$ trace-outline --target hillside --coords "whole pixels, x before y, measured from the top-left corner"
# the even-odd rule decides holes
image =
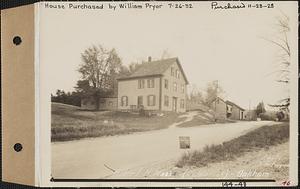
[[[132,114],[124,112],[100,111],[85,111],[80,109],[80,107],[73,106],[59,103],[52,103],[51,108],[51,137],[52,141],[66,141],[90,137],[96,137],[116,135],[129,134],[134,132],[138,132],[154,130],[166,128],[176,122],[179,118],[179,114],[173,113],[166,113],[162,116],[153,116],[149,117],[145,116],[140,116],[136,114]]]
[[[189,112],[194,112],[193,115],[193,117],[186,121],[178,125],[178,127],[188,127],[205,125],[209,124],[220,123],[231,123],[236,121],[225,119],[217,115],[213,110],[206,106],[201,104],[197,104],[193,106],[194,107],[189,106]]]

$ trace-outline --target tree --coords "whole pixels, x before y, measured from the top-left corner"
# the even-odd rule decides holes
[[[77,106],[80,106],[81,104],[81,98],[78,92],[67,92],[67,94],[64,90],[60,90],[58,89],[55,95],[51,94],[51,100],[52,102],[56,102],[66,104]]]
[[[277,19],[278,32],[279,36],[275,39],[269,39],[263,38],[278,47],[279,51],[278,54],[279,56],[277,64],[279,66],[275,69],[278,69],[274,72],[277,73],[277,82],[284,83],[282,84],[288,85],[290,81],[291,52],[289,43],[288,34],[290,31],[289,21],[289,17],[283,13],[282,12],[282,16]],[[278,104],[270,104],[269,106],[278,108],[285,111],[289,112],[290,98],[289,94],[288,96],[278,101]]]
[[[106,49],[100,45],[96,46],[94,45],[84,51],[81,55],[82,63],[78,70],[82,77],[82,83],[77,83],[77,90],[81,90],[84,93],[92,93],[92,95],[95,99],[96,105],[96,109],[99,110],[99,96],[109,93],[113,93],[117,87],[117,83],[116,78],[117,78],[122,66],[121,58],[118,55],[115,49],[110,50]]]
[[[222,88],[219,84],[218,80],[214,80],[216,81],[212,81],[207,84],[206,93],[206,95],[204,103],[209,106],[210,106],[213,101],[218,97],[220,97],[224,94],[224,90]]]
[[[54,100],[55,98],[57,102],[62,102],[62,104],[65,100],[67,95],[66,94],[64,90],[60,90],[58,89],[56,93],[56,96],[54,96]]]
[[[93,90],[91,86],[90,85],[88,80],[78,80],[76,86],[74,87],[76,92],[82,96],[82,97],[86,96],[90,96],[93,92]]]
[[[203,104],[204,102],[204,96],[203,94],[198,88],[195,84],[193,84],[190,89],[190,94],[189,92],[188,98],[189,102],[195,104]]]
[[[265,107],[263,102],[260,102],[257,106],[255,111],[257,116],[259,116],[261,114],[266,112]]]
[[[277,116],[278,121],[282,121],[285,117],[284,113],[281,111],[280,111],[276,113],[276,118]]]
[[[119,77],[125,77],[130,75],[131,73],[127,66],[122,65],[120,68],[120,70],[118,76]]]
[[[133,62],[131,63],[130,63],[128,67],[129,73],[130,74],[134,73],[138,68],[140,68],[143,63]]]

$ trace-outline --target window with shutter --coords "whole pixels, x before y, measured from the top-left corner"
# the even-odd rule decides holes
[[[150,88],[154,88],[154,79],[148,79],[147,82],[147,87]]]
[[[138,88],[140,89],[144,88],[145,82],[143,79],[139,79],[141,80],[138,80]]]
[[[121,99],[121,106],[128,106],[128,97],[126,96],[122,96]]]
[[[181,77],[179,76],[180,74],[179,75],[179,70],[176,70],[176,78],[177,78]]]
[[[183,85],[181,85],[181,92],[184,93],[184,90],[185,86]]]
[[[173,84],[173,90],[176,91],[177,91],[177,83],[175,81]]]
[[[165,89],[168,89],[168,80],[167,79],[163,80],[166,81],[164,83]]]

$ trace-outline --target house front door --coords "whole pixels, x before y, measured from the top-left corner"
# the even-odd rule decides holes
[[[177,112],[177,98],[175,97],[173,97],[172,104],[172,111]]]
[[[141,106],[142,104],[143,106],[143,96],[138,96],[138,97],[137,101],[138,100],[137,104],[138,106],[136,107],[140,108]]]

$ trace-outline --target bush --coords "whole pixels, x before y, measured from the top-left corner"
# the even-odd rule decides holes
[[[277,119],[276,113],[268,112],[263,113],[259,114],[259,116],[261,119],[262,120],[276,121]]]

